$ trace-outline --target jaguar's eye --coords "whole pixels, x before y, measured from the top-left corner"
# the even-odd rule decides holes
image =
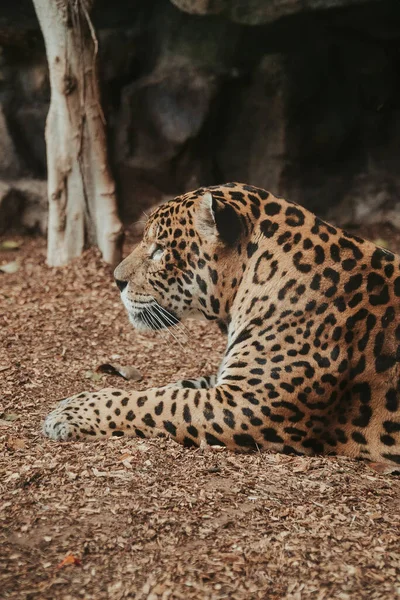
[[[154,249],[150,256],[151,260],[155,261],[159,261],[161,259],[164,252],[164,248],[161,246],[157,244],[156,244]]]

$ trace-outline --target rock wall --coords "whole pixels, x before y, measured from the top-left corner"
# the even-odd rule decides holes
[[[127,223],[141,218],[142,210],[158,201],[198,186],[233,180],[250,182],[301,203],[323,215],[327,214],[339,223],[389,218],[393,221],[400,212],[400,3],[396,0],[276,0],[270,3],[263,0],[118,0],[96,0],[94,18],[99,38],[104,110],[107,116],[111,162],[117,183],[122,215]],[[46,229],[44,125],[50,96],[44,45],[30,0],[0,3],[0,230],[22,222],[24,227]]]

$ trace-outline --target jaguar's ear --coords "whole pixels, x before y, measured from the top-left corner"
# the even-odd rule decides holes
[[[242,232],[242,224],[239,216],[233,207],[229,204],[212,196],[211,192],[206,192],[201,199],[197,217],[197,226],[199,233],[209,237],[213,236],[220,239],[228,246],[233,246],[240,236]]]

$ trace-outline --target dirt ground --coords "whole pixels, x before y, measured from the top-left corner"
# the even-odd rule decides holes
[[[109,270],[92,250],[66,269],[49,269],[45,263],[45,242],[41,239],[13,238],[22,244],[18,250],[0,252],[0,266],[18,259],[18,272],[0,275],[0,597],[6,599],[118,600],[129,597],[138,600],[194,599],[265,600],[371,600],[400,598],[400,478],[392,474],[379,474],[363,463],[344,458],[304,458],[269,454],[235,455],[226,451],[183,449],[170,440],[116,439],[93,443],[54,443],[41,436],[41,421],[58,399],[77,392],[110,386],[143,388],[215,371],[225,343],[218,330],[207,324],[188,324],[188,342],[182,346],[160,334],[139,334],[129,325]],[[96,374],[96,366],[109,361],[136,366],[143,373],[143,381],[133,384],[113,376]],[[390,248],[400,252],[400,238],[393,235],[389,227],[366,233],[387,241]]]

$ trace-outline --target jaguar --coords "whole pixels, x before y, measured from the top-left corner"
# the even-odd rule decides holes
[[[186,446],[215,445],[238,451],[263,450],[300,454],[337,454],[400,465],[400,256],[329,224],[302,207],[247,184],[229,183],[188,192],[158,207],[147,220],[142,241],[113,273],[131,323],[139,330],[157,330],[174,326],[186,318],[197,317],[217,322],[226,335],[226,349],[217,373],[141,391],[126,391],[110,388],[93,393],[83,392],[62,401],[45,419],[44,434],[54,440],[97,439],[112,436],[149,437],[167,435]]]

